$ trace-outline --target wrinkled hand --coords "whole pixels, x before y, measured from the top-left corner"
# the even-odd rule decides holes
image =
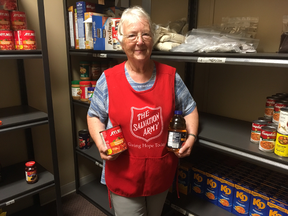
[[[181,148],[180,148],[179,152],[175,152],[175,155],[179,158],[183,158],[189,156],[191,153],[193,145],[194,145],[195,139],[194,137],[189,136],[185,143],[183,143]]]
[[[113,160],[117,159],[120,154],[119,153],[115,155],[107,155],[107,150],[108,150],[106,146],[100,146],[102,147],[98,147],[98,148],[100,155],[101,159],[106,160]]]

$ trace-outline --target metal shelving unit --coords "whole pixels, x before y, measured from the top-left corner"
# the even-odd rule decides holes
[[[209,149],[236,157],[243,160],[274,170],[287,174],[288,166],[288,158],[279,157],[272,153],[266,153],[259,150],[257,145],[250,143],[251,122],[248,122],[205,113],[200,113],[200,124],[198,140],[196,146],[203,148]],[[194,70],[195,64],[215,64],[234,65],[264,67],[277,67],[288,68],[288,54],[272,53],[253,53],[249,54],[229,53],[181,53],[153,51],[151,58],[157,60],[165,60],[182,62],[186,62],[186,72],[184,80],[190,91],[193,91],[192,86],[189,82],[194,82]],[[226,211],[221,208],[195,196],[187,196],[180,194],[180,200],[175,194],[169,194],[167,198],[167,204],[172,208],[184,215],[191,215],[208,216],[213,215],[230,216],[235,215]],[[77,192],[101,209],[109,215],[113,215],[108,205],[107,192],[98,179],[85,185],[80,186],[78,178],[80,177],[77,169],[76,172],[76,186]],[[100,59],[114,58],[119,59],[126,59],[126,55],[121,51],[111,51],[77,50],[69,48],[68,23],[66,19],[66,24],[67,58],[76,57],[80,57]],[[77,157],[82,156],[95,163],[97,166],[102,167],[102,162],[95,144],[90,149],[82,150],[77,147],[77,137],[74,138],[75,167],[79,167]],[[198,0],[188,0],[188,7],[189,15],[188,19],[190,24],[189,29],[196,27],[197,21]],[[71,99],[71,103],[72,111],[74,106],[88,108],[90,104],[77,101]],[[146,1],[142,6],[146,6],[149,12],[151,9],[151,1]],[[74,114],[72,114],[72,120],[75,130]],[[65,8],[68,2],[64,1]],[[69,71],[71,71],[71,67],[69,62]],[[71,82],[71,73],[69,77]]]
[[[0,207],[10,205],[16,202],[21,202],[21,199],[32,196],[36,207],[40,205],[39,192],[46,190],[48,188],[54,187],[57,207],[57,215],[62,216],[61,197],[60,184],[57,153],[52,101],[50,75],[46,34],[44,6],[43,0],[37,0],[40,32],[41,50],[24,50],[0,51],[0,60],[13,59],[17,62],[19,82],[20,87],[21,105],[17,106],[2,108],[0,110],[0,118],[2,122],[0,126],[0,133],[7,132],[20,129],[24,129],[27,149],[28,160],[35,160],[31,128],[35,126],[46,124],[49,127],[50,143],[52,155],[53,167],[53,174],[48,171],[38,163],[36,162],[39,179],[36,183],[27,185],[24,174],[25,162],[9,166],[3,168],[3,181],[0,182]],[[25,75],[24,64],[24,59],[42,59],[45,83],[45,96],[47,104],[47,113],[41,111],[29,106],[28,101]]]

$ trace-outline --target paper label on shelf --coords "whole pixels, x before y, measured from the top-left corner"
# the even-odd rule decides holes
[[[226,62],[226,58],[222,58],[208,57],[199,57],[197,60],[198,63],[224,63]]]
[[[102,58],[107,58],[107,54],[101,53],[100,53],[99,57]]]
[[[172,208],[177,211],[183,214],[184,215],[186,215],[186,210],[183,209],[178,206],[177,206],[173,204],[171,204],[171,208]]]
[[[15,203],[15,200],[11,200],[7,202],[6,201],[6,206],[8,206]]]

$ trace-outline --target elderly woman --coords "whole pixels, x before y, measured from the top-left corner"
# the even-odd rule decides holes
[[[189,156],[196,138],[198,127],[198,115],[196,104],[182,80],[174,68],[157,62],[150,59],[153,45],[153,30],[149,15],[140,7],[133,7],[125,10],[122,15],[118,28],[118,38],[123,49],[127,56],[127,61],[120,64],[103,72],[97,83],[87,117],[89,131],[96,144],[105,165],[103,169],[101,182],[107,185],[115,212],[117,216],[128,216],[145,215],[154,216],[161,215],[162,210],[168,190],[174,179],[178,163],[178,158]],[[176,109],[182,111],[186,122],[187,131],[190,135],[178,153],[167,151],[166,147],[169,122]],[[127,150],[115,155],[107,155],[107,149],[100,137],[99,132],[117,125],[121,125],[122,131],[128,146]],[[152,117],[154,121],[147,121]]]

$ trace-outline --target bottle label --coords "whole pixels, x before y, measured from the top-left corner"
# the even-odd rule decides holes
[[[168,134],[168,139],[167,146],[170,148],[180,149],[182,145],[186,140],[186,132],[181,132],[169,131]]]

